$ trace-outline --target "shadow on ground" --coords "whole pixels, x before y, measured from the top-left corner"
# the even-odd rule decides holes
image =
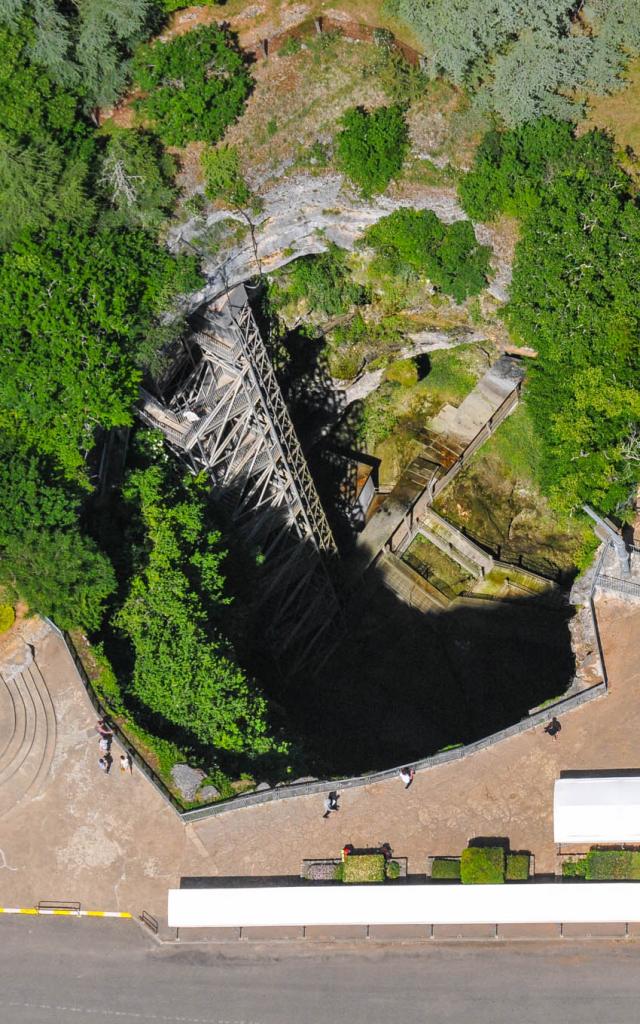
[[[386,768],[428,756],[446,746],[475,741],[522,719],[532,707],[565,692],[575,671],[568,626],[571,609],[542,607],[533,599],[505,602],[478,602],[478,607],[463,607],[446,611],[421,612],[408,606],[378,581],[375,568],[361,584],[361,592],[352,599],[342,622],[342,639],[315,679],[303,676],[288,681],[286,693],[279,698],[291,717],[291,725],[315,757],[317,770],[339,774]]]

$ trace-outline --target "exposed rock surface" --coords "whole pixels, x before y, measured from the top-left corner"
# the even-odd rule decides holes
[[[185,764],[177,764],[172,767],[171,773],[174,784],[185,800],[191,801],[195,799],[196,793],[206,776],[202,770],[193,768]]]
[[[214,785],[208,785],[201,788],[197,791],[197,798],[202,801],[205,802],[211,801],[220,798],[220,791]]]
[[[299,256],[323,252],[330,241],[350,250],[367,227],[402,206],[433,210],[446,224],[465,218],[454,188],[427,188],[417,197],[394,199],[384,195],[365,202],[345,187],[342,176],[335,174],[317,177],[302,174],[283,179],[262,196],[264,206],[262,212],[252,217],[253,229],[243,240],[222,254],[203,258],[207,285],[189,298],[189,310],[194,309],[220,292],[259,273],[274,271]],[[170,230],[168,241],[173,251],[198,250],[203,234],[217,223],[230,219],[246,225],[246,220],[239,211],[215,210],[205,220],[194,218]],[[499,301],[505,301],[511,276],[511,264],[497,245],[495,230],[485,225],[476,225],[478,240],[494,249],[494,275],[488,290]]]

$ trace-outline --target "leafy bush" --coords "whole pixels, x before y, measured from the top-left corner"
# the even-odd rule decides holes
[[[251,201],[251,192],[242,174],[238,149],[234,146],[223,145],[216,148],[209,148],[204,150],[201,157],[201,164],[205,178],[205,194],[212,199],[219,199],[233,206],[238,207],[246,206]]]
[[[472,847],[463,850],[461,855],[460,868],[461,880],[463,884],[500,884],[505,882],[505,853],[502,847]]]
[[[15,620],[15,613],[13,607],[8,604],[0,604],[0,633],[7,631],[13,624]]]
[[[477,294],[485,287],[489,267],[490,249],[478,243],[471,222],[462,220],[446,226],[432,211],[401,208],[368,228],[364,235],[364,242],[388,260],[388,266],[401,275],[409,270],[429,278],[436,287],[460,302],[470,295]]]
[[[351,854],[343,861],[343,882],[350,884],[379,883],[385,880],[385,857],[381,854],[375,854],[357,855]]]
[[[344,251],[332,243],[324,254],[301,257],[290,264],[276,288],[276,297],[285,302],[296,302],[304,298],[311,312],[317,311],[329,316],[346,312],[351,306],[363,303],[366,297],[365,289],[352,280]]]
[[[459,859],[436,857],[431,861],[431,878],[436,879],[460,880],[461,876],[461,864]]]
[[[587,880],[619,880],[623,879],[632,880],[640,879],[640,851],[624,850],[590,850],[585,859],[586,863],[585,876]]]
[[[520,881],[529,879],[530,863],[530,853],[507,853],[506,858],[506,872],[505,876],[507,881]]]
[[[587,863],[585,858],[577,861],[564,861],[562,864],[562,877],[579,877],[584,878],[586,874]]]
[[[230,33],[216,25],[199,27],[168,42],[157,41],[140,47],[135,56],[134,75],[136,84],[147,94],[135,103],[142,116],[156,126],[159,135],[167,145],[182,146],[191,141],[218,142],[226,129],[241,113],[250,90],[251,80],[242,55]]]
[[[408,130],[401,107],[396,105],[377,109],[369,112],[361,108],[352,108],[345,113],[342,119],[342,130],[337,134],[335,142],[337,163],[340,168],[360,189],[366,198],[384,191],[392,180],[401,170],[408,147]]]
[[[400,866],[397,861],[391,860],[386,865],[386,877],[391,880],[397,880],[400,876]]]

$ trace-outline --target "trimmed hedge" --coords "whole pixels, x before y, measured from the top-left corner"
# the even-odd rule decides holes
[[[15,620],[15,613],[13,607],[8,604],[0,604],[0,633],[7,631],[13,624]]]
[[[631,880],[640,879],[640,851],[624,850],[592,850],[586,855],[585,876],[587,880],[613,880],[624,879]]]
[[[523,881],[529,879],[530,863],[530,853],[508,853],[506,857],[506,872],[505,876],[507,881]]]
[[[436,857],[432,860],[431,869],[431,879],[437,879],[460,880],[461,874],[461,865],[459,859],[453,859]]]
[[[377,883],[385,882],[385,857],[381,854],[351,855],[347,856],[343,864],[343,882],[350,884]]]
[[[469,847],[462,851],[460,865],[461,880],[463,884],[500,884],[505,882],[505,853],[503,847]]]
[[[584,878],[586,873],[586,860],[584,858],[578,861],[564,861],[562,865],[562,877],[577,877]]]

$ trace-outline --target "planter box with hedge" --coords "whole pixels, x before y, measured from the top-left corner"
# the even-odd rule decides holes
[[[502,884],[505,880],[505,850],[501,847],[475,847],[471,846],[462,851],[460,863],[460,876],[463,884]]]
[[[431,862],[431,878],[435,880],[453,880],[460,881],[461,869],[460,858],[434,857]]]
[[[380,883],[385,881],[385,857],[381,854],[367,854],[363,855],[348,855],[343,862],[342,881],[348,884]]]
[[[524,881],[528,880],[530,872],[530,853],[521,853],[509,852],[506,856],[506,868],[505,875],[506,881]]]
[[[584,878],[589,881],[612,880],[640,880],[640,850],[592,849],[583,859],[576,861],[565,861],[562,866],[562,877],[577,877]]]

